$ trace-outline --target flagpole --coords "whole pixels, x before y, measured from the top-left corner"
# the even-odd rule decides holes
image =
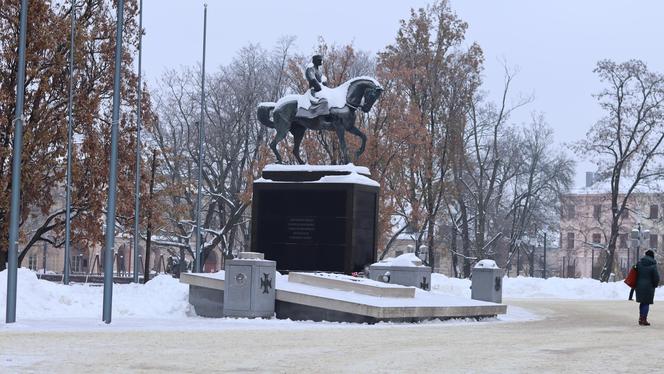
[[[140,234],[139,230],[140,212],[140,205],[141,147],[141,122],[142,118],[141,107],[141,83],[142,43],[142,36],[143,32],[142,25],[142,18],[143,0],[140,0],[139,7],[139,30],[138,53],[138,75],[137,98],[137,123],[136,146],[136,161],[135,184],[135,202],[134,237],[134,252],[133,261],[134,265],[133,280],[134,283],[139,283],[139,244]]]
[[[24,116],[23,118],[25,89],[25,74],[27,15],[28,5],[27,0],[21,0],[18,58],[17,85],[15,126],[13,148],[11,194],[10,221],[8,251],[7,294],[6,315],[6,323],[14,323],[16,318],[17,274],[18,231],[20,203],[20,184],[21,162],[23,141],[22,138]]]
[[[72,174],[72,152],[73,130],[73,117],[72,113],[73,101],[74,53],[76,10],[76,0],[72,0],[71,13],[71,35],[69,63],[69,87],[68,110],[67,153],[66,180],[66,206],[65,229],[65,255],[63,275],[63,284],[68,285],[71,268],[71,215],[71,196]]]
[[[122,50],[122,36],[124,9],[124,0],[118,0],[117,7],[116,39],[115,58],[114,85],[111,131],[111,150],[108,193],[109,193],[106,221],[104,272],[103,315],[103,321],[108,324],[111,322],[112,302],[113,252],[115,229],[117,181],[117,157],[120,96],[121,60]]]
[[[201,72],[201,109],[199,127],[199,137],[198,172],[198,188],[196,210],[196,251],[195,264],[193,272],[201,272],[201,241],[200,216],[201,205],[202,185],[202,168],[204,160],[204,137],[205,123],[204,119],[205,105],[205,65],[206,43],[206,38],[207,4],[204,4],[204,18],[203,41],[202,74]]]

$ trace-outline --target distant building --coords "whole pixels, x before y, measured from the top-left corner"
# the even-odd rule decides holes
[[[593,173],[586,173],[586,186],[561,196],[560,243],[560,262],[561,274],[567,277],[587,277],[597,278],[603,265],[611,227],[611,195],[608,181],[596,181]],[[636,263],[637,251],[640,258],[647,249],[661,249],[664,241],[664,222],[661,211],[664,194],[657,186],[644,186],[633,192],[627,203],[627,209],[620,219],[619,226],[619,235],[616,245],[614,274],[618,277],[623,277],[630,265]],[[621,194],[619,201],[625,196]],[[655,256],[659,259],[659,254]]]
[[[26,255],[21,265],[37,272],[61,274],[64,270],[65,252],[64,244],[57,247],[42,241],[34,244]],[[104,258],[104,245],[96,244],[88,245],[72,240],[71,247],[70,269],[72,274],[98,274],[103,272]],[[126,232],[117,234],[114,243],[113,274],[132,276],[135,266],[133,262],[133,237],[131,232]],[[178,248],[161,246],[153,242],[151,249],[150,269],[154,272],[165,272],[170,257],[179,254]],[[35,208],[30,213],[21,230],[28,233],[35,232],[44,221],[46,217],[40,210]],[[221,269],[221,258],[213,250],[203,267],[205,272],[215,272]],[[64,187],[60,186],[54,190],[54,202],[50,210],[55,211],[63,209],[65,204]],[[141,238],[139,248],[139,274],[143,274],[145,257],[144,242]],[[24,248],[26,244],[24,238],[19,244],[20,249]],[[105,230],[101,224],[99,230]],[[186,261],[192,261],[189,256]]]

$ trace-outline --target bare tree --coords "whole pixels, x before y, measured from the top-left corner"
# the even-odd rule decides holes
[[[576,143],[573,148],[580,154],[588,156],[596,163],[599,176],[610,180],[611,192],[611,212],[610,233],[605,260],[600,276],[601,281],[607,281],[614,266],[614,259],[621,218],[631,195],[638,186],[644,186],[664,175],[661,160],[663,153],[662,142],[664,138],[664,77],[661,73],[650,72],[643,61],[631,60],[620,64],[609,60],[601,60],[597,65],[595,72],[607,87],[596,96],[605,114],[589,131],[586,138]]]
[[[241,49],[236,57],[228,66],[224,66],[206,78],[209,83],[205,110],[206,122],[205,154],[201,178],[203,185],[203,204],[201,208],[202,264],[213,249],[218,249],[223,257],[230,257],[235,252],[243,250],[248,243],[249,227],[245,212],[250,203],[251,183],[265,157],[264,146],[268,131],[255,120],[255,109],[260,99],[284,92],[278,76],[286,59],[291,41],[286,40],[279,49],[286,57],[276,53],[269,55],[260,46],[250,45]],[[197,135],[199,130],[200,86],[199,72],[186,68],[179,72],[170,72],[162,79],[157,102],[160,118],[154,134],[154,139],[160,151],[159,173],[161,178],[160,192],[162,196],[164,224],[155,231],[159,234],[153,241],[157,245],[182,249],[193,257],[195,237],[197,163],[199,159]]]
[[[501,204],[499,215],[504,218],[499,221],[504,223],[503,231],[508,239],[508,257],[505,263],[506,268],[510,265],[516,251],[523,249],[530,260],[531,272],[534,265],[534,252],[535,246],[544,232],[554,232],[559,219],[560,194],[568,190],[571,184],[574,171],[574,162],[561,151],[555,151],[553,145],[553,130],[545,123],[542,115],[536,115],[528,128],[523,129],[522,136],[517,139],[516,148],[519,152],[517,172],[508,189],[512,191],[511,196],[507,196]],[[519,246],[523,243],[530,244],[525,246]]]
[[[440,256],[437,228],[438,217],[443,207],[447,174],[450,164],[450,156],[459,151],[459,144],[453,142],[452,134],[461,132],[465,124],[464,114],[480,82],[479,74],[483,58],[482,51],[476,43],[467,48],[463,45],[467,25],[452,12],[447,1],[441,1],[425,9],[412,10],[410,18],[402,22],[395,41],[379,57],[379,69],[390,82],[392,94],[402,97],[399,103],[403,105],[394,109],[409,112],[406,117],[398,113],[393,113],[392,120],[400,121],[410,133],[399,162],[393,165],[401,170],[390,175],[396,179],[389,184],[399,188],[401,192],[394,201],[395,212],[416,234],[416,251],[424,243],[428,249],[429,265],[434,266],[436,255]]]

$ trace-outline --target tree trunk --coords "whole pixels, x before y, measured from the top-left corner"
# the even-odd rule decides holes
[[[458,263],[457,248],[457,231],[455,226],[453,229],[452,227],[451,237],[451,241],[450,246],[451,250],[452,276],[456,278],[458,277],[458,271],[457,267]]]
[[[600,282],[608,282],[611,273],[614,266],[614,255],[619,229],[619,223],[620,215],[623,209],[619,209],[619,205],[618,201],[619,191],[618,187],[620,170],[613,173],[619,176],[613,178],[612,181],[611,212],[611,227],[609,239],[607,247],[606,259],[600,275]],[[624,209],[624,204],[622,208]]]
[[[152,225],[152,211],[153,207],[152,200],[154,192],[154,185],[156,165],[156,155],[157,151],[153,149],[153,154],[151,170],[151,177],[149,187],[149,198],[151,203],[149,209],[147,219],[146,242],[145,251],[144,278],[144,283],[150,280],[150,265],[151,247]]]
[[[429,264],[431,268],[432,273],[433,273],[435,269],[434,246],[434,235],[435,225],[432,217],[429,221],[428,228],[428,236],[427,240],[428,244],[428,253],[427,255]]]
[[[530,277],[534,277],[535,259],[535,248],[531,246],[531,250],[529,256],[529,275]]]
[[[618,226],[617,219],[613,219],[612,226],[606,253],[606,259],[600,275],[600,282],[608,282],[611,274],[614,268],[614,258],[616,245],[618,234]],[[635,260],[638,261],[638,259]]]
[[[464,278],[469,278],[471,273],[470,254],[470,240],[468,219],[466,206],[462,201],[460,204],[460,209],[462,220],[462,234],[461,232],[462,240],[462,248],[464,257],[463,262],[463,274]]]

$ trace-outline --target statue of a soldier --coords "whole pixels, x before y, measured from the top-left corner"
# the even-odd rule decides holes
[[[312,96],[315,96],[315,93],[322,90],[321,85],[327,86],[327,78],[323,74],[321,70],[322,60],[322,55],[314,55],[312,58],[312,62],[307,65],[305,71],[305,77],[309,84],[310,89],[312,90]]]
[[[318,93],[324,88],[321,86],[327,86],[327,79],[321,71],[322,59],[322,55],[314,55],[311,62],[306,66],[304,75],[308,82],[310,90],[305,93],[309,98],[310,104],[309,108],[300,108],[297,113],[297,117],[314,118],[321,115],[325,115],[329,114],[329,107],[327,99],[319,94]]]

